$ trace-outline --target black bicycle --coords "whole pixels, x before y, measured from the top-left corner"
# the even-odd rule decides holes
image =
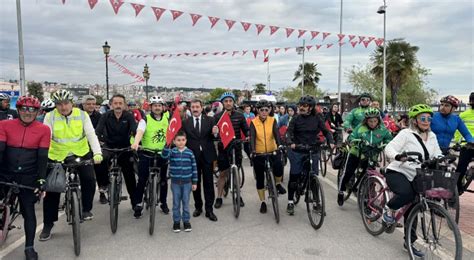
[[[161,168],[157,164],[157,160],[161,155],[161,151],[157,151],[141,150],[143,156],[148,157],[146,158],[152,159],[153,163],[149,167],[149,176],[145,188],[145,192],[144,201],[146,205],[146,209],[149,210],[150,215],[149,216],[149,234],[153,236],[155,224],[156,208],[159,200],[160,190],[161,174],[160,176]]]
[[[237,164],[236,153],[236,149],[240,148],[242,141],[235,138],[230,145],[231,145],[230,165],[230,176],[228,176],[229,186],[229,190],[232,196],[233,207],[234,213],[235,218],[238,218],[240,213],[241,190],[240,180],[239,171],[240,173],[239,167]],[[240,166],[241,170],[243,168]]]
[[[111,164],[109,170],[109,179],[108,194],[110,210],[110,223],[111,231],[115,234],[117,230],[118,218],[118,207],[120,203],[121,199],[122,188],[123,174],[122,170],[118,163],[118,159],[121,154],[131,151],[131,147],[123,148],[109,148],[103,147],[101,150],[111,152],[113,155],[111,159],[110,158]]]
[[[330,146],[326,144],[322,144],[320,148],[320,153],[319,168],[322,176],[325,177],[327,172],[327,164],[331,157],[332,150]]]
[[[66,219],[68,224],[72,226],[73,234],[74,249],[76,256],[80,256],[81,247],[80,224],[83,220],[82,216],[81,189],[79,173],[77,168],[86,165],[93,165],[94,163],[93,159],[83,160],[79,158],[75,158],[74,160],[65,160],[68,162],[61,163],[64,168],[67,177],[65,193],[65,207]]]
[[[279,212],[278,196],[278,192],[276,188],[276,184],[274,176],[273,169],[270,157],[276,155],[276,153],[262,153],[254,155],[257,157],[264,157],[265,159],[264,166],[265,182],[265,186],[268,192],[268,198],[272,201],[272,205],[276,223],[279,223],[280,219]],[[281,158],[277,158],[275,159],[279,159]]]
[[[0,202],[0,246],[2,246],[6,240],[8,235],[9,231],[16,228],[21,229],[13,224],[16,218],[21,214],[20,209],[19,203],[18,196],[20,189],[24,189],[35,190],[36,188],[19,184],[15,182],[6,182],[0,181],[0,185],[8,186],[9,188],[4,187],[0,187],[6,191],[3,198]]]
[[[324,190],[314,169],[318,167],[313,160],[313,155],[319,151],[321,143],[319,143],[312,145],[304,145],[300,144],[295,146],[297,150],[308,153],[307,158],[303,164],[303,171],[298,180],[295,195],[295,206],[299,201],[301,196],[305,194],[305,200],[308,216],[311,225],[314,229],[318,229],[323,225],[325,214],[325,205]]]

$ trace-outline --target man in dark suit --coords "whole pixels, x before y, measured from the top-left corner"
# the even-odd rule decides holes
[[[187,138],[187,147],[191,149],[196,159],[198,172],[198,184],[197,188],[193,193],[195,204],[195,210],[192,216],[197,217],[202,214],[203,203],[201,195],[201,180],[204,192],[206,217],[213,221],[217,221],[217,218],[213,212],[213,204],[215,196],[212,167],[212,163],[217,157],[213,141],[214,137],[212,133],[212,128],[214,125],[214,119],[202,113],[203,109],[203,103],[199,100],[193,100],[191,103],[191,108],[192,116],[187,118],[184,122],[182,129],[185,131]]]

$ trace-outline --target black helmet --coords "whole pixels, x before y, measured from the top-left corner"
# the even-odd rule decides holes
[[[272,106],[270,102],[264,99],[260,99],[262,100],[259,100],[256,104],[257,109],[264,107],[270,107]]]
[[[359,102],[362,98],[370,98],[368,99],[372,100],[372,97],[370,93],[364,92],[365,93],[361,93],[358,98]]]
[[[298,103],[298,105],[302,105],[307,104],[312,107],[314,107],[316,105],[316,101],[314,97],[307,95],[302,97],[301,97]]]

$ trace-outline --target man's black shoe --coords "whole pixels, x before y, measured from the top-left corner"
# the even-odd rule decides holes
[[[215,201],[214,207],[217,209],[221,207],[223,202],[222,199],[223,198],[217,198]]]
[[[202,209],[196,209],[193,213],[193,217],[199,217],[202,213]]]
[[[218,220],[216,215],[212,212],[206,212],[205,216],[210,220],[215,222],[216,221]]]
[[[164,214],[169,214],[169,210],[170,211],[167,205],[168,204],[162,203],[160,207],[162,210]]]

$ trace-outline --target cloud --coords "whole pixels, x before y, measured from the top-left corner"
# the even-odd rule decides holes
[[[73,1],[67,0],[64,6],[57,0],[38,0],[33,3],[23,4],[22,9],[26,70],[27,79],[82,83],[104,83],[104,59],[101,46],[107,40],[111,46],[111,55],[246,50],[302,45],[296,31],[287,39],[283,28],[270,37],[268,25],[330,32],[334,33],[324,42],[337,42],[336,34],[339,30],[340,1],[290,1],[278,0],[250,1],[154,1],[134,0],[145,5],[185,11],[175,22],[167,11],[158,23],[150,8],[145,7],[137,18],[129,3],[124,4],[116,16],[107,0],[101,0],[91,11],[86,0]],[[429,86],[444,94],[465,94],[466,89],[473,89],[473,2],[465,0],[448,2],[423,0],[419,1],[389,1],[387,9],[387,39],[404,38],[412,44],[420,47],[418,58],[421,64],[431,70]],[[150,84],[157,85],[191,87],[209,87],[226,86],[240,89],[247,83],[251,85],[266,81],[266,66],[261,55],[255,60],[250,52],[245,56],[226,56],[190,57],[126,60],[116,59],[136,73],[141,74],[144,64],[149,63],[151,75]],[[343,18],[343,34],[383,36],[383,17],[375,12],[382,2],[378,0],[362,1],[344,1]],[[16,24],[16,7],[13,1],[2,4],[0,11],[0,78],[15,78],[18,74],[18,50]],[[270,71],[273,88],[281,89],[295,84],[292,80],[294,73],[302,59],[293,49],[285,53],[281,49],[278,55],[271,54]],[[320,87],[333,92],[337,91],[338,47],[328,49],[312,50],[305,55],[308,62],[316,62],[321,73]],[[373,48],[353,47],[347,44],[342,49],[342,73],[353,65],[367,63]],[[111,66],[109,70],[111,83],[124,84],[133,80]],[[254,27],[245,33],[238,21],[266,24],[266,27],[258,37]],[[190,12],[204,15],[195,26],[191,26]],[[222,18],[212,30],[206,15]],[[229,33],[223,18],[236,20],[234,27]],[[311,42],[307,32],[306,45],[321,44],[321,36]],[[350,92],[351,88],[343,73],[342,89]]]

